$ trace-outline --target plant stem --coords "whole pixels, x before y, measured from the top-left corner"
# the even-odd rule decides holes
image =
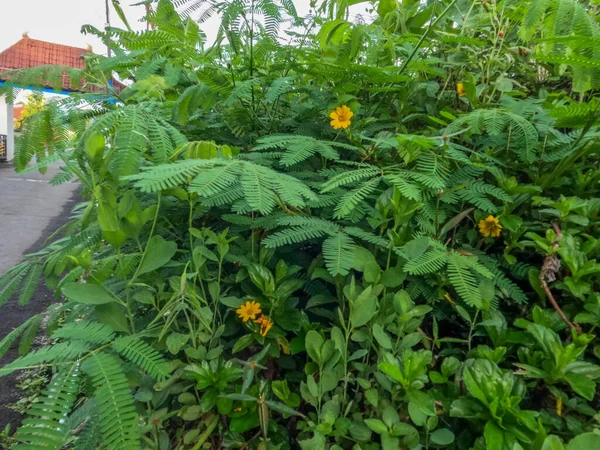
[[[199,436],[198,440],[194,446],[191,450],[199,450],[204,444],[216,427],[219,421],[219,417],[216,413],[211,420],[207,425],[206,430]]]
[[[161,194],[159,191],[156,210],[151,229],[142,257],[136,271],[131,279],[128,284],[131,285],[136,279],[138,275],[146,256],[151,238],[153,237],[158,217],[161,203]]]
[[[480,312],[479,308],[476,312],[470,327],[468,339],[468,349],[469,353],[471,351],[472,339],[472,335],[474,331],[477,321],[478,316]]]
[[[539,276],[540,283],[552,305],[562,319],[571,330],[575,330],[580,335],[582,331],[578,324],[572,324],[566,316],[558,304],[547,284],[546,279],[554,279],[554,269],[557,258],[554,253],[558,249],[560,240],[563,237],[562,232],[558,224],[554,223],[552,225],[556,234],[556,239],[554,242],[552,247],[553,253],[546,256]]]

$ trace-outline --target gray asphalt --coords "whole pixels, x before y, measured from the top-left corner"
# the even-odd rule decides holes
[[[20,262],[22,255],[43,235],[52,219],[62,214],[63,207],[72,197],[78,185],[74,183],[70,183],[52,187],[47,183],[58,171],[58,166],[53,166],[43,175],[38,172],[32,172],[22,175],[16,174],[10,164],[0,164],[0,274]],[[0,335],[2,335],[2,327],[0,323]]]
[[[42,249],[47,238],[69,220],[69,215],[78,197],[78,184],[70,183],[52,187],[48,182],[58,171],[58,166],[51,167],[46,174],[34,172],[18,176],[14,171],[12,165],[1,163],[0,168],[0,274],[21,261],[23,255]],[[45,310],[54,300],[52,294],[41,283],[29,304],[24,307],[19,306],[14,298],[0,309],[0,340],[30,317]],[[0,377],[0,432],[9,423],[13,431],[23,418],[18,414],[4,406],[16,402],[23,393],[15,387],[17,380],[15,376]],[[0,367],[18,356],[16,345],[0,360]]]

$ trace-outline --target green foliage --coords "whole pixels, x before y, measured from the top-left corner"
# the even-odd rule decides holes
[[[60,450],[65,444],[70,430],[66,419],[78,395],[81,371],[75,368],[71,370],[65,370],[58,373],[32,406],[29,411],[30,418],[24,420],[14,437],[19,443],[12,448],[18,449],[28,449],[39,448]]]
[[[32,318],[0,340],[0,356],[19,341],[20,357],[0,367],[0,375],[39,368],[52,377],[16,437],[18,448],[128,449],[274,448],[394,450],[423,448],[525,450],[592,448],[598,435],[598,343],[593,331],[600,327],[599,148],[598,78],[599,42],[596,2],[570,0],[482,2],[451,1],[373,1],[373,16],[358,23],[350,19],[350,1],[315,1],[309,17],[300,18],[289,0],[146,1],[148,30],[82,28],[110,46],[112,56],[86,55],[86,68],[72,75],[96,89],[53,101],[25,120],[15,165],[22,172],[63,165],[51,184],[79,181],[82,201],[73,211],[70,223],[55,234],[43,248],[0,277],[0,303],[28,303],[42,280],[56,294],[46,327],[42,315]],[[26,84],[48,85],[62,68],[35,68],[12,74],[2,93]],[[201,26],[213,15],[221,20],[216,42],[207,47]],[[118,92],[109,81],[116,75],[126,83]],[[40,330],[51,339],[32,349]]]
[[[114,341],[112,345],[115,351],[138,366],[158,381],[162,381],[169,375],[170,370],[159,353],[147,344],[142,341],[135,338],[125,337]]]
[[[133,397],[126,378],[122,371],[120,362],[114,357],[106,354],[92,355],[82,366],[82,370],[88,374],[96,389],[94,393],[94,399],[98,407],[100,426],[102,431],[103,443],[107,449],[135,449],[140,448],[136,414],[133,404]]]

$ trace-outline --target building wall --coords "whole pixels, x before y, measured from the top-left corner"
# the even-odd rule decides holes
[[[8,109],[5,101],[5,97],[4,96],[0,96],[0,134],[5,135],[9,134],[8,133],[8,120],[7,115]]]

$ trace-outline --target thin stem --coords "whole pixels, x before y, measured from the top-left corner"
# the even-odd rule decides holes
[[[445,15],[455,4],[458,0],[453,0],[430,25],[425,32],[421,37],[419,41],[409,56],[404,62],[398,73],[399,76],[405,71],[409,64],[415,56],[424,41],[428,36],[430,32],[434,29],[437,24]]]
[[[156,210],[151,230],[141,259],[136,271],[131,279],[128,284],[130,285],[133,284],[137,277],[138,276],[148,251],[150,241],[154,234],[159,213],[161,202],[161,194],[159,191]]]
[[[559,241],[563,237],[561,229],[557,223],[553,223],[552,226],[556,234],[556,238],[552,246],[553,253],[546,256],[539,276],[540,283],[552,305],[562,319],[571,330],[575,330],[579,335],[583,332],[578,324],[572,324],[566,316],[558,304],[547,284],[546,280],[554,280],[555,276],[556,268],[558,264],[557,258],[554,253],[558,248],[560,244]]]
[[[397,75],[402,75],[407,68],[411,61],[413,60],[424,41],[428,36],[429,34],[450,9],[454,6],[457,0],[453,0],[429,26],[418,42],[409,56],[403,63]],[[371,113],[372,115],[376,111],[383,100],[384,96],[381,96],[379,101],[375,106]],[[390,83],[387,87],[391,87],[394,83]]]
[[[130,296],[130,287],[129,283],[126,283],[125,288],[125,293],[126,299],[125,306],[127,310],[127,314],[131,329],[132,333],[135,334],[135,326],[132,312]],[[124,263],[122,255],[118,247],[116,250],[118,262],[124,272]]]
[[[472,321],[469,333],[468,340],[468,350],[470,353],[472,342],[472,337],[477,321],[478,316],[480,312],[481,311],[477,310],[474,317],[473,321]]]

